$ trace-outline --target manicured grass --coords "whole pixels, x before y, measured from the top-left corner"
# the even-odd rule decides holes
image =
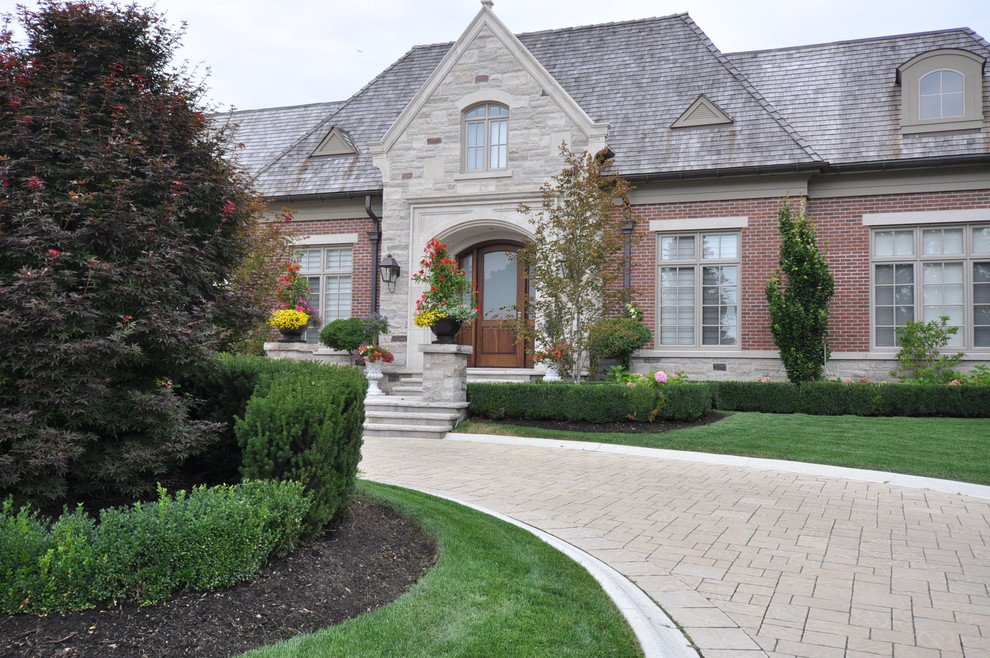
[[[438,563],[412,590],[392,604],[324,631],[300,637],[244,654],[253,658],[349,656],[435,657],[440,656],[642,656],[631,629],[594,579],[574,562],[529,533],[511,525],[449,501],[408,490],[362,481],[359,492],[379,499],[416,519],[437,541],[442,553]]]
[[[714,424],[655,434],[607,434],[545,430],[526,427],[468,422],[456,427],[457,432],[498,434],[618,444],[788,460],[878,470],[990,485],[990,419],[823,416],[737,412]]]

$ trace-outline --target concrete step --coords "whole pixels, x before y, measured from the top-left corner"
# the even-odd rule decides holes
[[[366,409],[365,417],[367,422],[401,424],[418,426],[429,425],[446,425],[452,428],[460,419],[462,414],[456,413],[403,412],[397,412],[391,409],[385,410]]]
[[[542,378],[544,372],[528,368],[467,368],[467,378],[469,383],[480,382],[528,382],[533,380]]]
[[[391,395],[407,396],[414,395],[419,397],[422,393],[422,383],[416,385],[398,384],[393,386],[391,390]]]
[[[370,423],[366,422],[364,426],[364,438],[411,438],[442,439],[452,428],[448,425],[430,425],[412,426],[404,424]]]

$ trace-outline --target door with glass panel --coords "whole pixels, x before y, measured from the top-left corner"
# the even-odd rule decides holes
[[[478,245],[459,254],[458,259],[472,281],[476,281],[478,292],[477,304],[480,308],[477,319],[466,325],[459,336],[459,343],[474,346],[474,352],[469,361],[469,366],[482,367],[527,367],[524,341],[516,341],[516,332],[513,326],[517,318],[518,309],[524,309],[524,280],[522,269],[515,255],[522,244],[499,242]]]

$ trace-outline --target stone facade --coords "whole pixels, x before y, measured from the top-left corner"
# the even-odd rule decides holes
[[[387,134],[374,160],[385,180],[383,199],[383,253],[391,253],[415,271],[425,245],[433,236],[447,243],[453,254],[483,239],[522,240],[531,233],[529,219],[518,212],[518,204],[539,204],[541,186],[564,165],[559,150],[561,143],[576,151],[604,148],[604,131],[587,120],[578,123],[573,117],[583,115],[532,58],[513,39],[507,42],[505,34],[496,34],[488,23],[478,26],[477,34],[453,49],[434,87],[406,112],[410,115],[392,140]],[[511,126],[508,151],[508,169],[470,174],[463,169],[462,117],[464,110],[481,101],[499,102],[509,107]],[[428,342],[429,330],[414,326],[412,316],[422,288],[403,277],[392,292],[382,293],[380,306],[394,326],[389,348],[396,354],[396,367],[422,368],[421,354],[407,346]]]

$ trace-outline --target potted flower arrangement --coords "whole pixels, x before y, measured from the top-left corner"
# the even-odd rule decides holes
[[[316,314],[310,305],[311,293],[307,279],[299,275],[300,265],[295,262],[290,262],[287,266],[287,272],[280,280],[274,291],[276,302],[275,307],[269,315],[268,324],[278,329],[282,335],[280,342],[302,342],[304,333],[309,324],[315,320]]]
[[[561,362],[568,358],[569,352],[569,346],[564,343],[557,343],[551,347],[543,350],[538,350],[533,353],[533,359],[534,363],[544,363],[546,367],[546,371],[544,377],[544,381],[560,381],[561,379],[559,370]]]
[[[394,362],[394,356],[389,350],[378,345],[365,345],[359,348],[358,353],[365,361],[365,375],[369,383],[369,387],[367,395],[371,396],[384,394],[378,386],[378,382],[383,376],[382,370],[383,364]]]
[[[456,260],[451,258],[447,250],[447,245],[431,238],[425,249],[424,258],[420,261],[421,269],[412,276],[412,280],[427,285],[426,289],[416,304],[415,323],[419,326],[429,326],[437,338],[433,343],[440,344],[456,344],[456,336],[463,323],[472,321],[480,309],[473,305],[474,293],[474,283],[468,279],[465,271],[458,267]]]

